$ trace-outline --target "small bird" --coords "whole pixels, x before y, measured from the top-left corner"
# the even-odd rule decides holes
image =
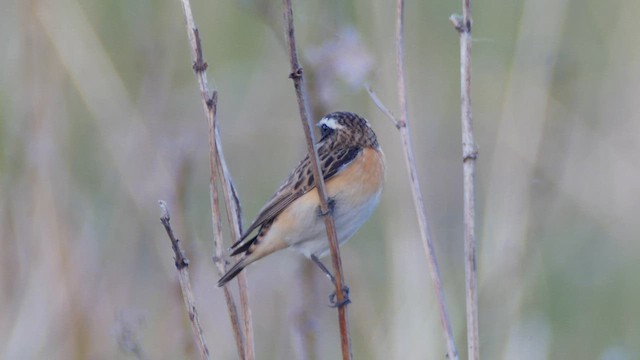
[[[330,210],[334,218],[338,240],[340,245],[346,242],[363,224],[370,216],[379,202],[385,176],[385,166],[384,155],[379,145],[375,134],[366,120],[358,115],[350,112],[334,112],[323,117],[317,124],[321,132],[321,138],[316,145],[321,169],[325,181]],[[222,286],[231,280],[248,265],[276,251],[290,247],[298,251],[316,263],[335,285],[335,278],[319,259],[329,253],[329,248],[324,221],[310,159],[308,154],[299,164],[260,211],[255,221],[249,226],[241,237],[230,249],[232,256],[244,253],[234,266],[218,280],[218,286]],[[248,236],[257,230],[253,237]]]

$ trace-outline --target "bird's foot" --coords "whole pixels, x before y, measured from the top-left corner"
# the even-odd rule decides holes
[[[321,207],[318,207],[318,214],[321,218],[322,217],[329,215],[334,213],[333,212],[335,207],[335,201],[333,198],[329,197],[328,200],[328,209],[326,212],[322,211]]]
[[[328,306],[335,308],[340,308],[351,303],[351,301],[349,297],[349,287],[345,285],[345,286],[342,287],[342,298],[344,298],[340,301],[337,300],[337,296],[336,292],[333,292],[329,297],[330,305]]]

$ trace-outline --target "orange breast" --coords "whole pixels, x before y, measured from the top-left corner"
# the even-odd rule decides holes
[[[349,166],[327,182],[327,190],[330,197],[339,197],[357,203],[364,201],[380,192],[385,178],[385,171],[384,156],[381,151],[370,148],[365,148],[362,154],[355,159]]]

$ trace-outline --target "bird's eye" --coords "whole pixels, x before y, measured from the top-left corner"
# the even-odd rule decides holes
[[[324,137],[330,135],[334,130],[327,125],[326,124],[322,124],[320,128],[322,137]]]

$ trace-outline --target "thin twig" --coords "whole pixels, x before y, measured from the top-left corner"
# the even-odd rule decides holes
[[[475,145],[472,123],[471,92],[471,59],[472,31],[471,0],[462,0],[462,6],[463,12],[462,16],[453,15],[449,18],[460,35],[461,109],[463,166],[464,221],[465,275],[466,310],[467,326],[468,360],[480,360],[479,349],[478,307],[476,251],[475,224],[475,163],[478,155],[478,151]]]
[[[382,111],[393,124],[397,129],[399,129],[404,126],[404,125],[399,122],[394,115],[383,103],[369,85],[365,85],[365,89],[368,93],[371,99],[381,112]]]
[[[313,174],[317,184],[316,188],[320,199],[320,210],[329,216],[324,216],[335,280],[336,292],[336,300],[338,304],[343,304],[345,300],[343,290],[344,279],[334,220],[329,208],[327,194],[324,179],[319,164],[309,112],[306,100],[305,87],[302,69],[298,61],[294,30],[293,13],[291,0],[283,0],[285,31],[289,53],[291,72],[289,76],[293,81],[301,119],[306,139],[308,152],[312,165]],[[341,347],[343,360],[351,359],[351,349],[347,309],[347,304],[338,307],[339,324],[341,339]]]
[[[194,69],[201,93],[203,108],[207,117],[209,127],[210,177],[210,200],[212,212],[212,221],[214,244],[214,254],[213,259],[220,275],[224,274],[226,264],[223,258],[223,250],[222,230],[218,191],[216,187],[218,165],[221,154],[220,143],[216,135],[217,95],[215,91],[210,95],[206,72],[207,64],[203,58],[202,49],[198,30],[195,24],[189,0],[181,0],[182,7],[184,12]],[[253,332],[247,294],[246,277],[240,289],[241,305],[243,309],[245,327],[241,327],[237,309],[235,302],[228,287],[224,287],[223,290],[232,327],[239,358],[247,360],[253,360]],[[239,280],[244,278],[240,275]],[[251,343],[247,344],[250,339]]]
[[[183,296],[186,309],[189,316],[191,327],[195,337],[196,343],[202,359],[210,360],[210,356],[200,323],[193,293],[191,287],[190,279],[188,269],[189,262],[184,253],[180,245],[179,239],[175,238],[170,222],[170,215],[167,205],[164,201],[160,200],[159,205],[161,209],[161,221],[171,242],[172,248],[174,252],[176,270],[178,270],[179,280]]]
[[[404,64],[404,0],[397,0],[396,15],[396,64],[398,95],[400,110],[400,117],[397,121],[388,110],[382,111],[393,120],[400,133],[404,149],[405,161],[409,175],[412,193],[424,250],[438,301],[440,320],[446,342],[449,359],[458,359],[453,333],[447,309],[444,291],[442,286],[439,268],[427,219],[426,209],[418,180],[416,163],[411,140],[411,134],[409,125]],[[378,100],[373,100],[379,107],[383,104]]]

